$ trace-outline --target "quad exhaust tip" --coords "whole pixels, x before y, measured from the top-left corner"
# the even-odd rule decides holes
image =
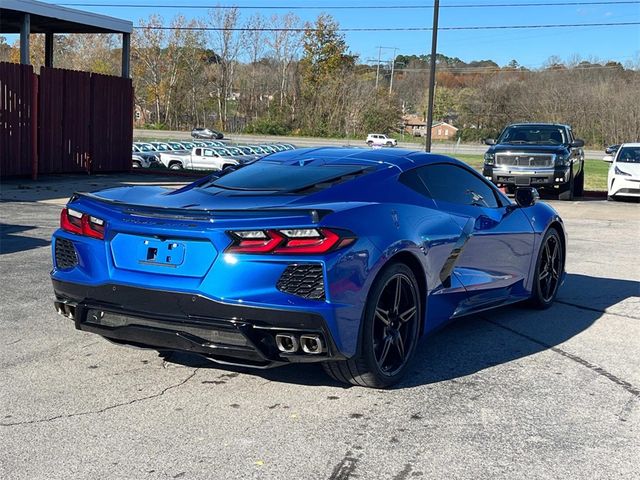
[[[276,334],[275,339],[277,347],[281,352],[288,353],[294,353],[298,351],[299,347],[299,342],[297,338],[293,335],[287,334]]]
[[[56,302],[54,303],[57,313],[61,315],[71,319],[75,319],[75,306],[60,302]]]
[[[301,346],[304,353],[311,354],[321,354],[324,349],[323,343],[321,337],[318,335],[301,335],[300,340]]]

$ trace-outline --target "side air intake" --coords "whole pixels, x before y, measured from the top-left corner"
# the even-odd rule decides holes
[[[298,265],[289,265],[285,270],[278,281],[276,286],[280,291],[313,300],[325,300],[324,278],[322,265],[318,264],[300,264]]]

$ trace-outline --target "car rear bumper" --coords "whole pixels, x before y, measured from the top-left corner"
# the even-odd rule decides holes
[[[53,279],[56,311],[73,320],[77,329],[98,334],[112,341],[133,346],[161,350],[176,350],[197,353],[220,363],[265,368],[287,363],[335,360],[345,358],[337,349],[322,316],[314,313],[300,312],[233,305],[223,303],[198,295],[113,284],[90,286]],[[324,348],[318,353],[305,353],[300,349],[294,353],[282,353],[276,346],[275,335],[284,333],[298,337],[303,334],[320,336]]]
[[[542,168],[537,170],[499,167],[488,165],[483,166],[483,176],[497,185],[502,186],[522,186],[545,187],[552,187],[568,183],[570,179],[569,167]]]

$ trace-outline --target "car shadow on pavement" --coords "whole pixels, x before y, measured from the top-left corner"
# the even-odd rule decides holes
[[[604,311],[630,298],[640,297],[640,283],[634,281],[594,277],[569,273],[555,305],[546,310],[534,310],[522,305],[509,306],[460,319],[434,334],[422,339],[417,348],[410,371],[405,379],[394,388],[399,389],[431,384],[460,378],[553,348],[586,330],[603,315]],[[265,370],[221,366],[214,362],[187,354],[173,354],[168,361],[191,366],[209,367],[228,370],[261,377],[271,381],[313,386],[337,386],[349,388],[330,379],[318,364],[301,364]],[[640,318],[630,307],[618,314],[635,320]]]
[[[50,241],[17,234],[38,228],[34,226],[15,225],[0,223],[0,255],[20,252],[49,245]]]

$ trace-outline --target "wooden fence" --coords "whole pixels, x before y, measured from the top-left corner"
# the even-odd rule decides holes
[[[31,66],[4,63],[0,62],[0,166],[0,177],[63,173],[128,171],[131,167],[131,147],[133,131],[133,87],[130,79],[83,72],[42,67],[39,75],[34,74]]]

